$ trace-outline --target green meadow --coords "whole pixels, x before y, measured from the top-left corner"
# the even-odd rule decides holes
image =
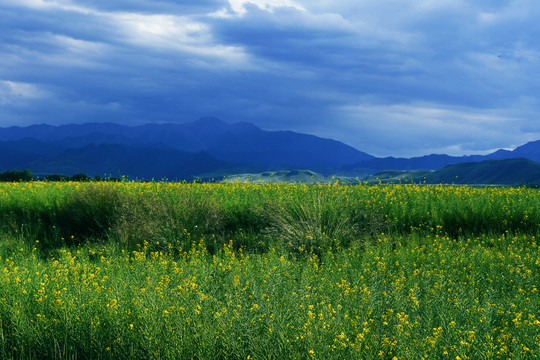
[[[387,185],[213,184],[151,182],[91,183],[0,183],[0,359],[458,359],[535,359],[540,355],[540,256],[537,242],[540,231],[540,190],[522,187],[486,187],[410,185]]]

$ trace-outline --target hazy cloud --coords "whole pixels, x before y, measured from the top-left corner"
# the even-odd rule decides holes
[[[38,99],[47,97],[47,92],[32,84],[8,81],[0,81],[0,105],[13,104],[18,104],[26,102],[33,99]]]

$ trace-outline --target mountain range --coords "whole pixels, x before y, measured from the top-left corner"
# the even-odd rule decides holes
[[[371,170],[436,170],[448,165],[467,162],[478,162],[486,160],[501,160],[519,158],[525,158],[536,162],[540,162],[540,140],[536,140],[518,147],[512,151],[501,149],[486,155],[451,156],[443,154],[432,154],[419,157],[405,158],[386,157],[384,158],[373,158],[359,162],[353,165],[343,167],[350,171],[366,169]]]
[[[191,123],[177,124],[149,124],[138,126],[127,126],[110,123],[91,123],[54,126],[45,124],[20,127],[0,128],[0,171],[28,168],[36,175],[85,173],[90,176],[127,176],[131,178],[150,179],[192,180],[197,177],[216,177],[239,173],[307,169],[321,173],[363,177],[385,170],[437,170],[452,164],[519,158],[540,162],[540,141],[530,142],[511,151],[499,150],[491,154],[455,157],[435,154],[412,158],[378,158],[335,140],[289,131],[265,131],[250,123],[242,122],[229,124],[215,118],[203,118]]]

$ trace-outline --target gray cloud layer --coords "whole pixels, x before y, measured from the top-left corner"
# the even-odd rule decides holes
[[[457,154],[482,152],[501,147],[512,147],[540,138],[538,90],[540,85],[539,3],[534,0],[467,1],[451,0],[379,0],[375,1],[271,0],[146,1],[58,0],[2,0],[0,6],[0,126],[98,121],[111,121],[132,124],[151,122],[183,122],[210,115],[229,121],[250,121],[265,129],[290,129],[338,139],[374,155],[410,156],[438,152]]]

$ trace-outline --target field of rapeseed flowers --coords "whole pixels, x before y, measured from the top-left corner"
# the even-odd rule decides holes
[[[361,358],[368,359],[530,359],[540,354],[540,256],[538,247],[540,194],[536,189],[393,185],[380,186],[128,183],[17,183],[0,185],[0,357],[4,359],[125,358],[275,359],[288,358],[323,359]]]

